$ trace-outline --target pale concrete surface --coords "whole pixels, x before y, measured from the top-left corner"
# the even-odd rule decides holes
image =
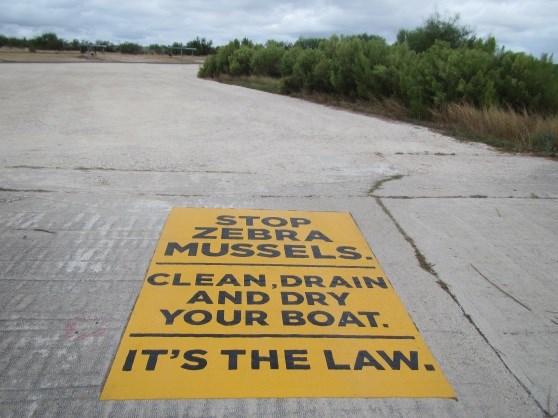
[[[557,218],[558,163],[546,159],[502,154],[478,144],[465,144],[413,125],[393,123],[283,97],[197,79],[195,66],[103,64],[0,64],[0,406],[1,416],[349,416],[541,416],[558,410],[558,229]],[[457,394],[459,401],[436,399],[253,399],[101,402],[98,397],[166,217],[172,205],[183,206],[350,211]],[[419,267],[416,250],[433,266],[432,274]],[[368,195],[374,182],[400,174],[403,178],[386,182]]]

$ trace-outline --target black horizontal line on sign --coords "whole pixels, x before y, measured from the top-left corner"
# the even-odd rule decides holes
[[[293,264],[267,264],[245,263],[214,263],[192,262],[157,262],[154,264],[161,265],[208,265],[241,266],[260,266],[264,267],[268,266],[287,267],[302,267],[323,268],[325,267],[332,268],[363,269],[375,269],[375,266],[354,266],[332,265],[315,265]]]
[[[129,337],[152,337],[175,338],[316,338],[339,339],[375,339],[412,340],[416,338],[414,336],[400,335],[349,335],[327,334],[207,334],[185,333],[130,333]]]

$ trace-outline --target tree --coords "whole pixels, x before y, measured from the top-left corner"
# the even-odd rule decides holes
[[[212,40],[206,40],[206,38],[202,38],[196,37],[196,39],[188,42],[186,45],[187,47],[196,49],[194,53],[195,55],[200,56],[210,55],[215,53],[215,49],[212,45]]]
[[[407,43],[410,49],[420,53],[425,51],[434,45],[437,40],[447,42],[451,48],[457,48],[467,43],[471,38],[471,29],[466,26],[459,25],[459,15],[456,15],[452,18],[448,18],[442,17],[439,13],[435,13],[425,21],[424,25],[412,30],[401,29],[397,35],[397,43],[401,44]]]
[[[42,35],[36,37],[31,40],[31,46],[36,49],[45,50],[63,50],[65,46],[65,41],[59,37],[54,33],[49,32]]]

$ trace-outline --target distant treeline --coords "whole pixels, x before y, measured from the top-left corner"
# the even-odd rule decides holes
[[[74,39],[70,42],[59,37],[54,33],[46,33],[29,39],[13,37],[8,37],[0,34],[0,47],[27,48],[32,52],[38,50],[52,50],[56,51],[69,50],[86,50],[88,45],[103,45],[106,52],[119,52],[129,54],[148,54],[152,53],[161,54],[180,54],[180,50],[170,48],[182,47],[195,48],[194,55],[200,56],[213,54],[216,50],[211,41],[204,38],[197,38],[184,44],[176,42],[170,45],[152,44],[146,47],[136,43],[126,42],[118,44],[114,44],[108,41],[98,40],[94,42]]]
[[[473,35],[470,29],[458,23],[458,17],[448,19],[436,14],[426,20],[422,26],[412,30],[400,29],[395,43],[389,44],[380,36],[364,34],[351,36],[333,36],[327,39],[303,38],[292,44],[270,40],[264,45],[255,44],[246,38],[241,41],[236,39],[217,49],[217,53],[207,59],[199,72],[199,77],[212,78],[223,76],[266,76],[280,79],[279,91],[287,94],[305,92],[326,94],[351,100],[375,100],[394,99],[403,104],[414,117],[422,117],[432,109],[440,108],[451,103],[464,103],[483,109],[495,106],[548,115],[558,112],[558,66],[552,63],[552,57],[547,55],[536,58],[525,53],[508,51],[498,46],[494,38],[480,39]]]

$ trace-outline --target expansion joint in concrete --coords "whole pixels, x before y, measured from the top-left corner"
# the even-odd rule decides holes
[[[554,416],[541,405],[531,392],[507,365],[499,351],[491,343],[486,336],[480,329],[471,316],[465,310],[455,295],[447,284],[442,280],[434,269],[432,264],[428,262],[426,258],[418,248],[413,239],[409,236],[382,201],[381,197],[377,196],[373,196],[377,204],[393,223],[398,231],[411,246],[415,252],[415,255],[421,268],[436,278],[438,285],[449,295],[459,308],[464,316],[470,323],[493,351],[508,371],[516,380],[541,410],[546,417]]]

